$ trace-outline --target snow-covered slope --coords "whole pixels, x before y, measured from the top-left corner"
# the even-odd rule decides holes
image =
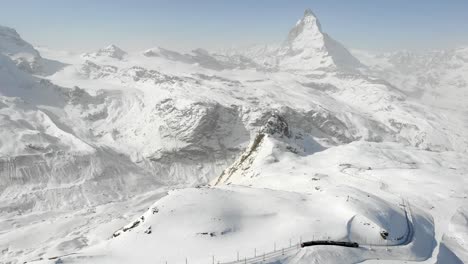
[[[283,117],[275,114],[259,132],[250,145],[234,164],[212,183],[217,186],[171,191],[167,196],[150,206],[146,212],[113,233],[112,239],[73,255],[60,257],[64,263],[120,263],[157,261],[203,263],[209,261],[243,263],[255,259],[269,263],[348,263],[393,261],[390,263],[419,262],[432,258],[442,263],[449,263],[453,259],[465,259],[466,250],[460,249],[464,237],[462,205],[466,204],[466,179],[463,174],[468,164],[463,154],[450,152],[434,153],[392,143],[378,143],[356,142],[337,147],[321,148],[314,142],[308,152],[297,148],[297,143],[305,141],[288,125]],[[358,250],[325,246],[300,249],[297,242],[324,239],[358,242],[361,246]],[[448,245],[436,249],[436,240],[452,238]],[[455,215],[451,221],[445,215]]]
[[[30,44],[22,39],[18,33],[14,29],[6,27],[0,25],[0,53],[10,57],[21,70],[34,74],[45,75],[49,75],[54,73],[64,67],[64,64],[53,60],[49,60],[42,58],[37,50]]]
[[[404,228],[405,220],[403,210],[397,206],[389,205],[382,201],[377,201],[378,206],[369,210],[369,202],[361,200],[365,195],[347,203],[344,194],[339,191],[326,194],[311,194],[234,186],[228,187],[187,189],[171,192],[165,197],[151,206],[149,210],[133,222],[115,233],[116,237],[105,246],[109,253],[106,257],[101,257],[102,248],[97,247],[86,252],[86,261],[105,263],[113,263],[146,262],[150,259],[160,262],[183,262],[185,257],[189,257],[189,262],[200,263],[211,261],[213,255],[216,261],[226,262],[235,260],[237,250],[242,258],[253,256],[255,248],[258,255],[274,250],[275,242],[278,250],[288,247],[290,238],[295,244],[301,236],[305,239],[314,237],[332,237],[336,239],[346,239],[360,228],[368,230],[377,242],[382,228],[395,231],[394,236],[405,236],[405,229],[398,230],[401,224]],[[356,221],[359,214],[360,220],[369,219],[369,225],[354,228],[353,217]],[[387,222],[385,218],[373,219],[375,211],[392,218],[392,222]],[[332,211],[322,205],[326,202],[336,203]],[[158,248],[163,254],[154,254],[154,248]],[[319,234],[318,230],[328,230],[328,233]],[[332,224],[341,228],[328,229]],[[349,233],[347,225],[351,225]],[[259,238],[264,238],[261,243]],[[341,198],[337,197],[340,192]]]
[[[354,51],[354,54],[365,64],[369,67],[368,73],[378,76],[388,81],[397,87],[405,91],[411,96],[419,98],[425,103],[438,107],[449,109],[462,110],[466,111],[468,106],[467,102],[468,98],[468,48],[464,47],[447,50],[439,50],[424,52],[403,51],[379,54],[362,51]]]
[[[15,212],[19,213],[60,208],[80,208],[85,205],[96,204],[127,196],[135,179],[151,181],[158,185],[158,180],[151,179],[150,175],[130,161],[113,150],[98,146],[89,141],[89,132],[83,126],[83,121],[98,119],[105,96],[91,96],[79,88],[65,89],[52,84],[48,81],[35,78],[18,69],[9,58],[0,55],[1,66],[0,71],[0,120],[2,129],[0,133],[0,166],[2,213],[9,214]],[[119,176],[124,181],[105,185],[110,176],[114,181]],[[116,189],[128,189],[123,193],[117,193]],[[102,184],[96,189],[96,183]],[[119,171],[118,175],[112,176]]]
[[[63,61],[62,67],[41,78],[21,70],[14,56],[23,52],[35,53],[34,57],[46,60],[14,31],[6,29],[1,43],[0,66],[0,243],[1,261],[23,262],[38,259],[47,263],[51,257],[72,254],[61,261],[88,263],[117,263],[165,261],[184,262],[183,255],[197,263],[209,260],[214,253],[220,261],[236,260],[235,247],[247,258],[255,248],[268,253],[276,240],[278,248],[312,237],[357,241],[366,246],[355,251],[327,248],[309,249],[285,255],[280,261],[284,263],[315,263],[331,255],[330,263],[353,263],[374,259],[401,260],[437,259],[439,247],[435,247],[435,241],[445,241],[439,255],[442,260],[453,255],[464,259],[463,240],[449,241],[450,232],[460,233],[458,212],[466,200],[465,180],[468,127],[464,112],[436,110],[407,95],[407,90],[365,72],[364,66],[341,45],[324,33],[315,15],[308,9],[281,46],[257,48],[241,51],[209,52],[200,48],[185,55],[159,47],[136,53],[127,53],[113,45],[84,55],[46,50],[50,59]],[[372,245],[393,247],[390,253],[382,248],[369,249]],[[175,188],[207,185],[211,186],[168,191]]]

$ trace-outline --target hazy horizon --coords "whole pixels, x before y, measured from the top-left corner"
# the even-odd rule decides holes
[[[130,51],[140,50],[156,46],[185,51],[196,48],[213,49],[244,46],[255,44],[281,43],[296,21],[301,18],[305,9],[311,8],[319,19],[324,31],[350,49],[360,49],[377,51],[442,49],[468,45],[468,27],[461,25],[468,25],[468,2],[458,0],[450,1],[450,5],[439,1],[402,1],[381,2],[375,7],[375,2],[367,0],[358,2],[340,1],[286,1],[272,0],[224,2],[210,0],[195,2],[186,0],[168,1],[95,1],[87,0],[78,2],[53,0],[47,2],[20,0],[13,2],[4,2],[0,11],[0,25],[11,27],[17,30],[22,37],[32,44],[61,50],[82,51],[92,50],[113,44]]]

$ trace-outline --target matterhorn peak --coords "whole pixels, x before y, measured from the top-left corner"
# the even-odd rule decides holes
[[[317,17],[310,9],[306,9],[303,16],[290,31],[286,40],[280,52],[279,66],[285,69],[296,71],[325,70],[338,70],[353,71],[362,66],[359,61],[355,58],[339,43],[322,31],[321,25]]]
[[[316,17],[312,10],[309,8],[307,8],[304,12],[304,17],[311,16]]]
[[[316,24],[319,29],[321,30],[321,27],[316,15],[315,15],[311,9],[307,9],[304,11],[304,15],[302,19],[298,21],[298,23],[309,24]]]
[[[295,40],[300,39],[305,37],[309,39],[313,38],[314,39],[323,39],[323,35],[321,26],[319,21],[316,16],[311,9],[306,9],[303,18],[298,21],[293,29],[289,33],[287,41],[288,45],[292,45]]]
[[[298,23],[303,25],[303,28],[306,24],[308,26],[307,29],[311,30],[316,31],[321,34],[323,34],[321,25],[317,17],[312,11],[311,9],[306,9],[303,17]]]

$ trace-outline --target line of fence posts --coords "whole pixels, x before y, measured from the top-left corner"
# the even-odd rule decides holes
[[[374,241],[374,243],[371,238],[370,241],[368,237],[363,238],[365,245],[368,245],[370,250],[372,250],[374,245],[378,245],[379,243]],[[272,253],[276,253],[277,251],[277,244],[275,240],[273,247],[273,251],[269,253],[268,254],[264,251],[262,255],[260,255],[262,259],[262,261],[266,261],[267,255],[269,255]],[[246,255],[243,258],[243,260],[241,260],[240,253],[239,249],[236,252],[237,258],[237,262],[247,264],[248,259]],[[222,264],[219,259],[216,261],[215,255],[212,255],[212,264]],[[386,243],[384,245],[387,251],[391,251],[389,246],[390,242],[387,238],[384,243]],[[298,243],[297,242],[297,247],[298,251],[301,247],[302,241],[302,236],[301,236]],[[289,239],[289,249],[293,248],[292,239]],[[285,247],[281,247],[281,255],[284,256],[285,254]],[[254,251],[253,258],[257,258],[257,248],[254,248]],[[188,259],[186,256],[185,260],[185,264],[188,264]],[[314,240],[316,236],[312,236],[312,240]],[[163,263],[168,264],[168,260]],[[326,235],[325,238],[329,238]]]
[[[267,257],[268,254],[275,253],[277,252],[277,244],[275,240],[273,247],[273,251],[267,254],[264,250],[263,254],[259,256],[261,256],[263,261],[265,261]],[[219,259],[217,261],[215,255],[211,255],[212,264],[222,264]],[[237,260],[237,262],[241,262],[240,252],[238,249],[236,252]],[[297,249],[300,249],[301,247],[302,240],[302,236],[301,236],[298,243],[297,244]],[[281,255],[285,255],[285,247],[281,247]],[[254,254],[253,258],[257,258],[257,248],[254,248]],[[289,239],[289,248],[293,248],[292,240],[293,239]],[[247,256],[244,256],[243,262],[246,264],[248,259]],[[188,264],[188,259],[186,256],[185,260],[185,264]],[[168,260],[164,261],[165,264],[168,264]]]
[[[277,244],[275,240],[273,247],[273,252],[270,253],[273,253],[277,252]],[[267,253],[265,252],[264,251],[262,255],[260,255],[263,261],[267,260],[266,259]],[[237,262],[241,262],[240,253],[239,249],[238,251],[237,249]],[[300,249],[302,241],[302,236],[301,236],[297,245],[297,248]],[[257,256],[257,248],[254,248],[254,253],[253,258],[256,258]],[[281,249],[281,255],[284,255],[285,253],[285,249],[283,246]],[[289,248],[293,247],[292,246],[292,239],[289,239]],[[247,256],[244,256],[244,261],[242,262],[246,263],[247,261]],[[212,263],[214,264],[214,255]],[[218,260],[218,264],[220,263]]]

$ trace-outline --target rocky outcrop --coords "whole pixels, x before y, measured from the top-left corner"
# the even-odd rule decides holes
[[[212,185],[216,185],[229,183],[235,180],[240,180],[253,171],[249,170],[256,165],[253,163],[264,160],[265,156],[259,157],[259,153],[263,151],[263,155],[273,155],[274,149],[278,149],[281,152],[289,152],[298,155],[308,155],[314,152],[323,150],[323,148],[311,138],[299,132],[293,133],[290,128],[285,118],[277,111],[273,111],[263,127],[260,128],[255,136],[251,141],[249,145],[233,164],[224,170],[220,175],[211,182]]]
[[[260,129],[260,134],[267,134],[272,136],[276,136],[281,138],[284,137],[290,138],[291,136],[291,132],[290,132],[288,124],[284,118],[280,114],[275,112],[272,115],[268,120],[264,126]]]

